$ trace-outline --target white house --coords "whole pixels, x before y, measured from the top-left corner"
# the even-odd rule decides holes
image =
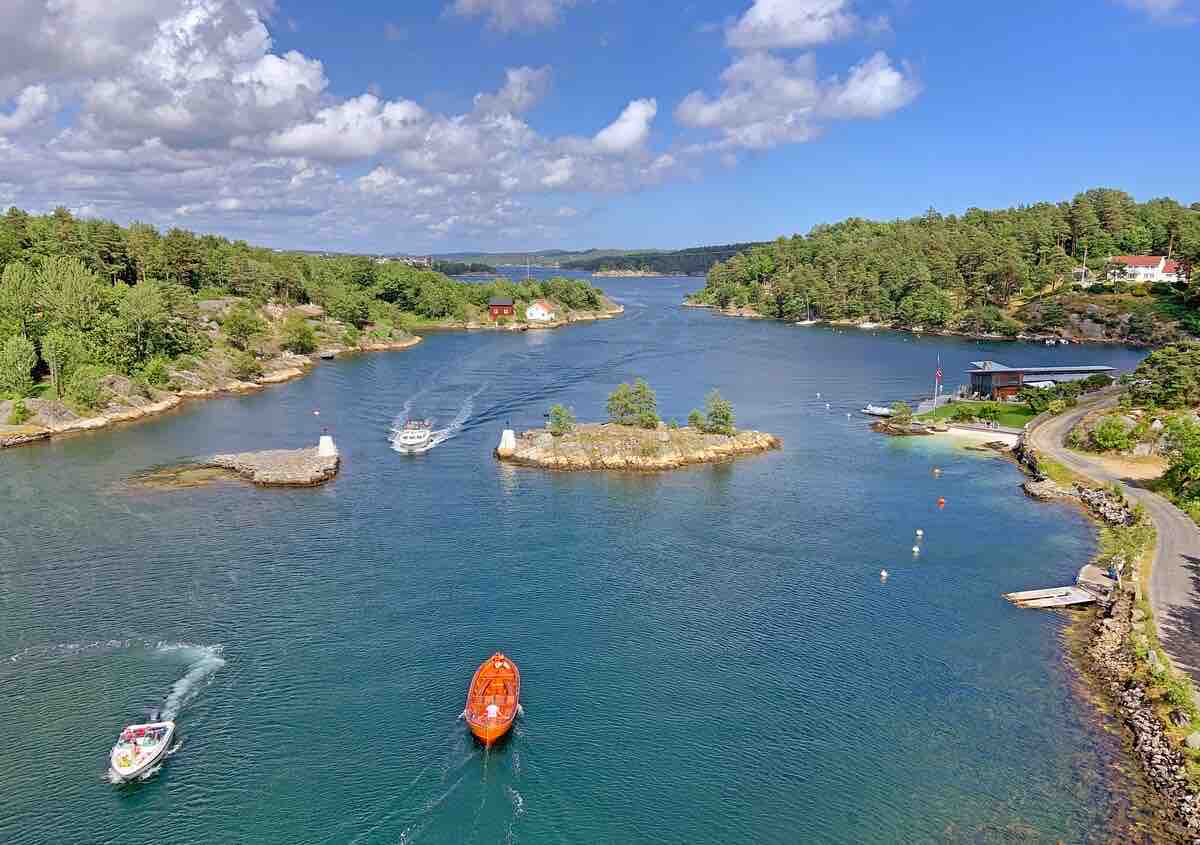
[[[556,313],[552,304],[544,300],[538,300],[531,303],[526,310],[526,319],[532,322],[550,322],[556,320]]]
[[[1110,281],[1122,277],[1133,282],[1167,282],[1172,283],[1180,280],[1181,270],[1178,263],[1163,256],[1140,256],[1122,255],[1109,258],[1109,263],[1125,265],[1123,272],[1114,269],[1110,273]]]

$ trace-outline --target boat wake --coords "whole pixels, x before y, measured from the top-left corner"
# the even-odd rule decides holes
[[[476,399],[487,387],[486,381],[468,395],[462,403],[451,421],[446,427],[432,431],[429,442],[420,449],[405,448],[398,445],[397,440],[411,414],[415,401],[425,390],[405,402],[400,413],[393,422],[390,438],[393,450],[402,453],[422,453],[428,451],[457,436],[464,428],[474,412]]]
[[[161,714],[162,720],[174,720],[185,706],[194,700],[204,686],[211,681],[212,676],[227,663],[221,655],[224,647],[220,645],[206,646],[183,643],[160,643],[155,650],[162,654],[177,654],[187,661],[188,668],[185,674],[174,683],[164,702]]]

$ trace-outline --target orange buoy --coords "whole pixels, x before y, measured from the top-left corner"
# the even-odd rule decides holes
[[[486,746],[492,745],[509,731],[519,709],[520,677],[519,671],[514,662],[502,653],[496,653],[482,664],[476,671],[469,687],[464,717],[473,734]]]
[[[944,509],[946,502],[945,497],[938,498],[937,504],[939,509]]]

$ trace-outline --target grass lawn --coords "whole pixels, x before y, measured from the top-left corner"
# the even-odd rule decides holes
[[[998,421],[1001,426],[1016,428],[1022,428],[1037,415],[1025,403],[1004,403],[970,402],[961,401],[940,406],[934,410],[925,414],[917,415],[917,419],[932,421],[946,421],[954,414],[956,409],[964,407],[971,408],[980,408],[990,405],[994,405],[1000,409],[1000,415]]]

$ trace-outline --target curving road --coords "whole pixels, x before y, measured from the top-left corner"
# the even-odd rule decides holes
[[[1063,446],[1067,433],[1087,413],[1116,403],[1116,394],[1109,394],[1083,401],[1068,412],[1045,421],[1029,430],[1028,441],[1037,451],[1054,459],[1076,472],[1106,484],[1114,482],[1121,484],[1127,496],[1143,505],[1157,528],[1157,544],[1151,573],[1149,596],[1160,643],[1175,666],[1184,671],[1200,686],[1200,529],[1194,521],[1164,498],[1143,488],[1136,482],[1120,478],[1102,464],[1081,453],[1069,450]]]

